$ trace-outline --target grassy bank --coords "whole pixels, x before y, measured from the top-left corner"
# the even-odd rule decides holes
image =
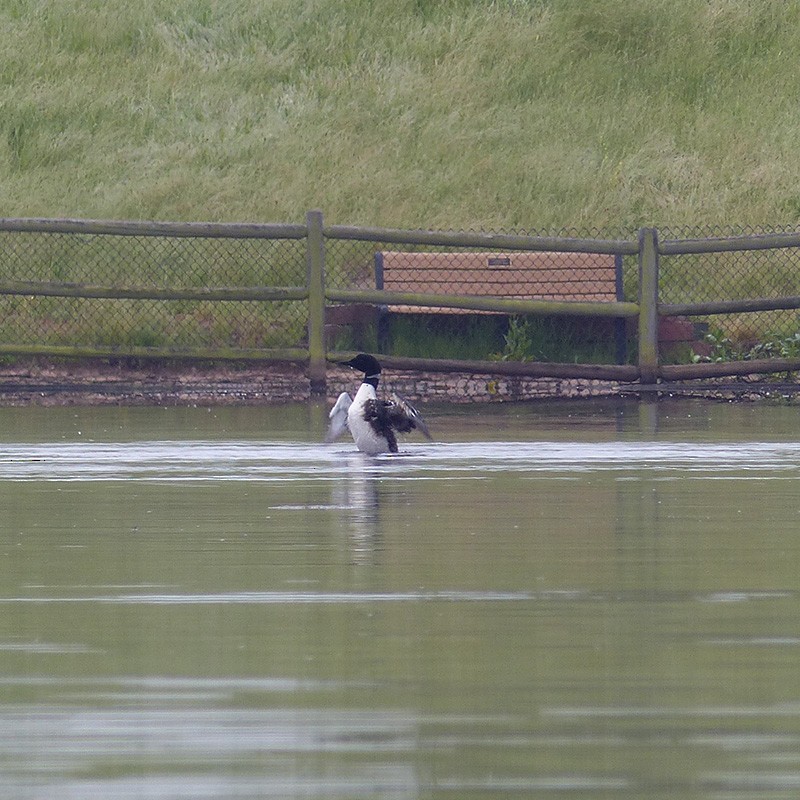
[[[319,0],[300,3],[283,0],[90,0],[86,2],[9,0],[0,6],[0,215],[22,216],[296,221],[311,207],[321,207],[331,222],[421,227],[548,230],[570,227],[608,231],[655,225],[793,223],[800,215],[800,127],[797,122],[800,46],[800,5],[779,0],[416,0]]]

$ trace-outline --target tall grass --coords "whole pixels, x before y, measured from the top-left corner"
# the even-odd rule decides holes
[[[776,0],[316,0],[139,0],[133,3],[116,0],[5,0],[0,9],[0,215],[295,221],[310,207],[322,207],[330,221],[360,224],[498,229],[629,228],[642,224],[793,223],[800,215],[797,102],[800,91],[800,4]]]

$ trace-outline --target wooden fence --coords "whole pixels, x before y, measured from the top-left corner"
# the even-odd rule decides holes
[[[766,299],[758,297],[715,302],[669,304],[659,303],[659,263],[661,256],[800,248],[800,233],[785,233],[735,237],[660,241],[655,228],[641,228],[636,239],[613,240],[510,235],[506,234],[418,231],[326,225],[320,211],[309,211],[304,224],[242,224],[106,222],[84,220],[0,219],[0,233],[52,233],[108,236],[297,240],[305,241],[306,285],[199,288],[151,288],[134,285],[123,287],[69,282],[9,280],[3,273],[3,254],[0,249],[0,295],[141,300],[260,301],[304,301],[307,309],[307,342],[293,348],[227,348],[99,347],[0,342],[0,354],[91,357],[203,358],[306,362],[313,394],[325,392],[327,363],[346,354],[326,351],[325,310],[328,303],[447,307],[518,314],[569,315],[634,319],[638,354],[636,364],[577,364],[569,363],[432,360],[382,356],[386,364],[396,369],[417,369],[537,377],[605,379],[653,387],[657,382],[799,370],[800,358],[779,358],[739,361],[670,365],[660,363],[658,341],[659,317],[685,317],[800,308],[800,295]],[[346,240],[418,247],[472,248],[488,251],[515,251],[610,254],[634,257],[638,259],[638,297],[634,300],[599,302],[509,299],[453,294],[394,292],[362,288],[336,288],[326,285],[326,254],[332,242]]]

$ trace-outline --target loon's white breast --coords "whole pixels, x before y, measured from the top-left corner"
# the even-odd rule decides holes
[[[359,388],[347,413],[348,426],[358,449],[363,452],[372,455],[388,452],[397,452],[396,440],[392,435],[392,442],[389,438],[391,431],[387,432],[382,431],[379,426],[375,424],[375,415],[368,412],[377,402],[377,395],[374,387],[367,383],[362,383]]]

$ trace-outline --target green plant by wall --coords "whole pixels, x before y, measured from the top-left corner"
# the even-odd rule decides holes
[[[695,355],[692,360],[696,363],[703,362],[726,362],[738,360],[750,360],[774,358],[795,358],[800,356],[800,331],[786,337],[775,337],[753,344],[736,342],[719,329],[714,329],[706,335],[705,340],[711,347],[709,355]]]
[[[615,359],[612,338],[607,331],[601,333],[601,327],[609,322],[563,317],[540,317],[516,315],[509,317],[507,329],[503,337],[504,348],[492,356],[498,361],[544,361],[568,363],[612,363]]]

